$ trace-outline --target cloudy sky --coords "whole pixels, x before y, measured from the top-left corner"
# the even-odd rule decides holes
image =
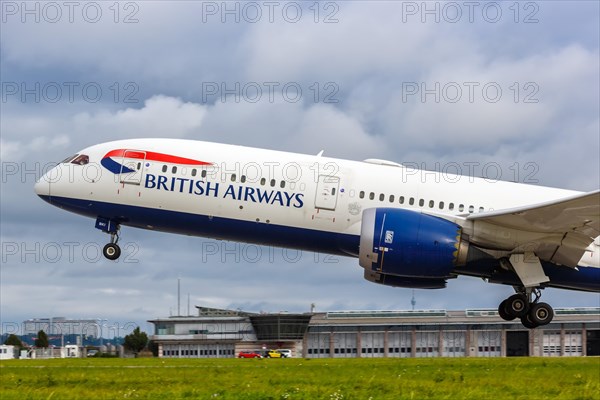
[[[0,47],[2,92],[0,154],[2,165],[1,216],[2,260],[0,290],[2,329],[29,318],[59,316],[105,319],[108,326],[132,321],[147,327],[145,320],[177,314],[177,278],[181,278],[181,314],[187,314],[188,292],[191,306],[230,307],[253,311],[308,311],[312,302],[318,310],[365,309],[411,309],[412,290],[384,287],[364,281],[356,259],[287,251],[123,228],[121,242],[125,256],[115,263],[100,258],[99,251],[107,239],[89,220],[55,209],[34,196],[33,183],[47,166],[90,145],[120,138],[159,137],[196,139],[315,154],[324,149],[327,156],[352,159],[381,158],[436,169],[448,162],[475,166],[473,173],[481,177],[488,162],[501,167],[502,179],[586,191],[600,187],[599,58],[599,3],[590,1],[514,2],[395,2],[391,1],[255,2],[85,2],[59,3],[3,1]],[[513,289],[463,277],[449,282],[447,290],[416,291],[417,308],[495,308]],[[600,306],[600,295],[548,289],[543,299],[557,307]]]

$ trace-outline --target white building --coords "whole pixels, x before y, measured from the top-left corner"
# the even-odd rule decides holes
[[[350,311],[297,314],[258,314],[198,307],[200,315],[192,317],[173,317],[148,321],[155,325],[155,332],[151,339],[159,345],[159,357],[191,358],[198,357],[235,357],[241,350],[291,349],[294,356],[310,358],[373,357],[477,357],[530,356],[573,356],[600,355],[600,307],[556,309],[553,323],[532,330],[524,328],[518,321],[505,321],[499,317],[496,310],[471,310],[457,311],[435,310],[400,311]]]
[[[5,360],[12,359],[16,358],[17,354],[17,351],[14,345],[0,345],[0,360]]]

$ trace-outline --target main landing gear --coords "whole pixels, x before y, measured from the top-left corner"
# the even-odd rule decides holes
[[[118,223],[112,220],[100,217],[98,217],[96,221],[96,228],[101,230],[106,233],[110,234],[111,239],[109,243],[104,246],[103,250],[103,254],[107,259],[112,260],[117,260],[121,254],[121,250],[117,243],[119,239],[119,231],[120,227]]]
[[[510,321],[520,317],[521,322],[526,328],[533,329],[547,324],[552,321],[554,314],[552,307],[548,304],[543,302],[539,302],[541,294],[539,289],[531,288],[523,288],[516,294],[506,299],[499,304],[498,311],[500,317],[507,321]]]
[[[544,283],[550,280],[545,274],[539,258],[532,252],[526,252],[522,254],[511,254],[510,258],[500,259],[500,266],[506,270],[513,271],[517,275],[523,286],[515,287],[516,294],[506,299],[499,305],[498,310],[499,315],[505,320],[509,321],[519,318],[525,327],[531,329],[550,323],[554,315],[554,311],[550,305],[539,301],[541,294],[539,287]]]

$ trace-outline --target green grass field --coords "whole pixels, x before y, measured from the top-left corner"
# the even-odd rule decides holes
[[[600,399],[600,358],[515,358],[481,359],[468,358],[448,359],[425,359],[230,359],[105,359],[15,360],[0,362],[0,399],[277,399],[514,399]]]

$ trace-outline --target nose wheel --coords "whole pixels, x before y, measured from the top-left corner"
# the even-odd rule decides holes
[[[521,319],[521,323],[527,328],[532,329],[548,324],[552,321],[554,314],[552,307],[548,304],[543,302],[539,302],[541,295],[540,289],[524,288],[521,292],[509,297],[499,304],[498,311],[500,317],[507,321],[511,321],[517,318]]]
[[[117,233],[111,233],[111,239],[110,243],[106,244],[103,249],[103,253],[104,257],[110,260],[116,260],[120,257],[121,253],[121,250],[118,244],[117,244],[119,237]]]
[[[97,217],[95,227],[105,233],[110,234],[110,242],[103,247],[103,253],[104,257],[110,260],[117,260],[121,254],[121,250],[117,243],[119,239],[119,232],[120,226],[118,221],[112,220],[107,218]]]

